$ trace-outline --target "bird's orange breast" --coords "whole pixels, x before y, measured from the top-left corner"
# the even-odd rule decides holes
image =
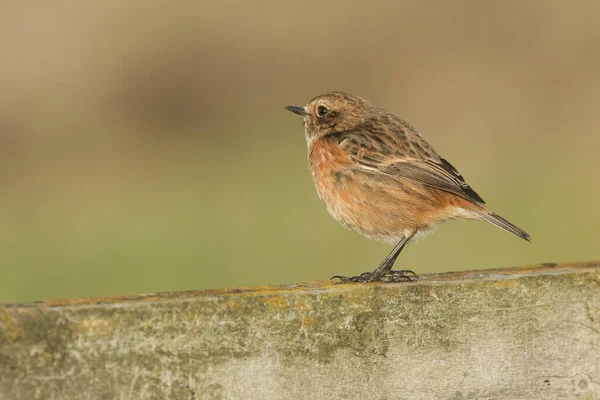
[[[402,226],[402,219],[394,212],[399,208],[390,203],[399,204],[398,199],[394,198],[388,190],[377,187],[376,177],[370,177],[362,173],[346,152],[342,150],[336,141],[318,140],[309,149],[309,161],[314,182],[319,196],[332,216],[343,225],[368,237],[391,242],[395,241],[404,234]]]
[[[309,163],[315,185],[320,198],[326,206],[329,213],[337,220],[346,226],[346,215],[350,213],[349,204],[353,202],[353,196],[347,185],[347,175],[353,163],[349,156],[340,148],[338,143],[327,140],[317,140],[309,147]]]

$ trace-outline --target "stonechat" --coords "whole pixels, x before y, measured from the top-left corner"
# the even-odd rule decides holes
[[[532,241],[528,233],[488,209],[483,199],[471,188],[453,165],[439,155],[416,129],[396,115],[374,106],[360,97],[342,92],[330,92],[313,98],[305,107],[291,106],[284,107],[303,118],[309,157],[309,165],[318,194],[330,214],[344,226],[369,238],[396,244],[391,252],[374,271],[351,277],[334,276],[344,282],[367,282],[378,281],[395,282],[413,279],[416,275],[412,270],[392,270],[393,264],[404,247],[410,240],[430,232],[443,222],[450,219],[468,219],[485,220],[527,241]]]

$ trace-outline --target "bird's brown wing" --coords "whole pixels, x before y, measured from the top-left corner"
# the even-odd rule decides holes
[[[436,162],[432,160],[425,161],[408,159],[404,161],[395,162],[379,168],[382,172],[405,177],[417,181],[434,188],[455,194],[468,200],[478,203],[485,204],[484,200],[465,182],[463,177],[458,172],[449,162],[440,157],[441,162]]]
[[[401,135],[396,136],[393,132],[386,133],[364,132],[347,132],[339,137],[341,147],[349,153],[351,159],[360,166],[386,174],[408,178],[425,185],[431,187],[457,195],[475,203],[485,204],[484,200],[467,184],[462,176],[452,164],[437,155],[431,146],[411,127],[404,126]],[[398,142],[398,137],[404,137],[402,141]]]

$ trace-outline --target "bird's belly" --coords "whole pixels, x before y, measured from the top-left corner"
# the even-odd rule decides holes
[[[313,171],[313,177],[319,196],[332,216],[343,225],[370,238],[386,242],[396,242],[405,236],[409,237],[418,232],[429,231],[447,218],[445,206],[429,188],[392,178],[378,173],[368,174],[354,170]]]

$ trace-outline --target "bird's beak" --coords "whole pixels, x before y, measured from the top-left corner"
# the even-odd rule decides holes
[[[286,106],[285,109],[296,114],[303,116],[307,115],[307,113],[304,108],[305,107],[293,106]]]

